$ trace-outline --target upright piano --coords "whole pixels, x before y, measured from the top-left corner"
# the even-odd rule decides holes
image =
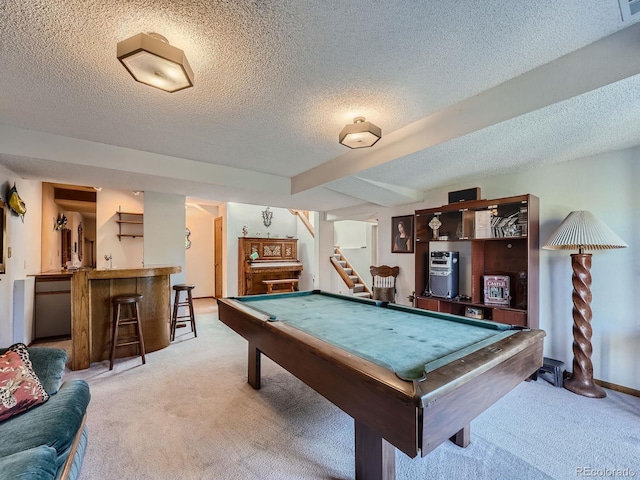
[[[267,293],[267,287],[262,280],[299,279],[303,266],[297,257],[297,245],[298,239],[292,238],[276,238],[240,237],[238,252],[239,265],[238,272],[238,295],[249,295]]]

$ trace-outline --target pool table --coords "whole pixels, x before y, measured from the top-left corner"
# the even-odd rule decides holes
[[[355,479],[395,479],[395,447],[410,457],[424,456],[449,438],[463,448],[470,443],[470,421],[497,401],[519,383],[534,374],[543,365],[543,331],[513,326],[314,290],[310,291],[218,299],[219,319],[248,341],[248,381],[253,388],[260,389],[260,360],[263,353],[355,419]]]

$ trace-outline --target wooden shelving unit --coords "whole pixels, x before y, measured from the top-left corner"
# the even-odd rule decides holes
[[[119,216],[117,221],[119,230],[118,237],[121,242],[122,237],[131,237],[129,238],[143,237],[142,229],[143,221],[143,213],[125,212],[119,211],[115,213]],[[130,226],[134,226],[131,231],[127,228]],[[125,229],[123,234],[123,228]]]
[[[415,215],[416,234],[415,255],[415,284],[416,296],[415,305],[419,308],[464,316],[468,306],[481,310],[485,319],[532,328],[538,328],[539,322],[539,198],[529,194],[492,200],[475,200],[446,205],[438,208],[416,210]],[[429,295],[429,263],[431,251],[460,251],[460,294],[468,298],[443,298]],[[484,278],[487,274],[509,276],[511,297],[507,306],[484,302]],[[434,231],[428,224],[436,217],[441,224],[434,239]]]

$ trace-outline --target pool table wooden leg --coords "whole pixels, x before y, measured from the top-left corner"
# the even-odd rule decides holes
[[[470,441],[470,424],[468,424],[460,430],[449,439],[459,446],[465,448],[469,445]]]
[[[252,343],[249,343],[248,356],[248,382],[253,388],[257,390],[261,388],[261,351],[255,347]]]
[[[395,447],[382,438],[379,433],[355,419],[355,460],[356,480],[395,480]]]

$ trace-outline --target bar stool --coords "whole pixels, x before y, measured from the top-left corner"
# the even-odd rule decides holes
[[[123,294],[112,297],[114,309],[114,317],[112,329],[111,346],[110,365],[109,370],[113,369],[116,347],[130,345],[139,345],[139,351],[142,358],[142,364],[146,363],[143,335],[140,323],[139,303],[144,295],[133,293],[135,294]],[[123,339],[119,342],[119,326],[135,325],[136,332],[135,336]],[[128,305],[130,309],[130,317],[120,317],[123,312],[122,306]]]
[[[175,292],[175,296],[171,324],[171,341],[175,340],[175,333],[179,319],[188,319],[195,337],[197,337],[195,318],[193,306],[192,291],[195,287],[195,285],[177,284],[172,287]],[[179,316],[178,314],[180,307],[188,308],[190,314]],[[186,292],[188,297],[181,301],[180,296],[180,292]]]

